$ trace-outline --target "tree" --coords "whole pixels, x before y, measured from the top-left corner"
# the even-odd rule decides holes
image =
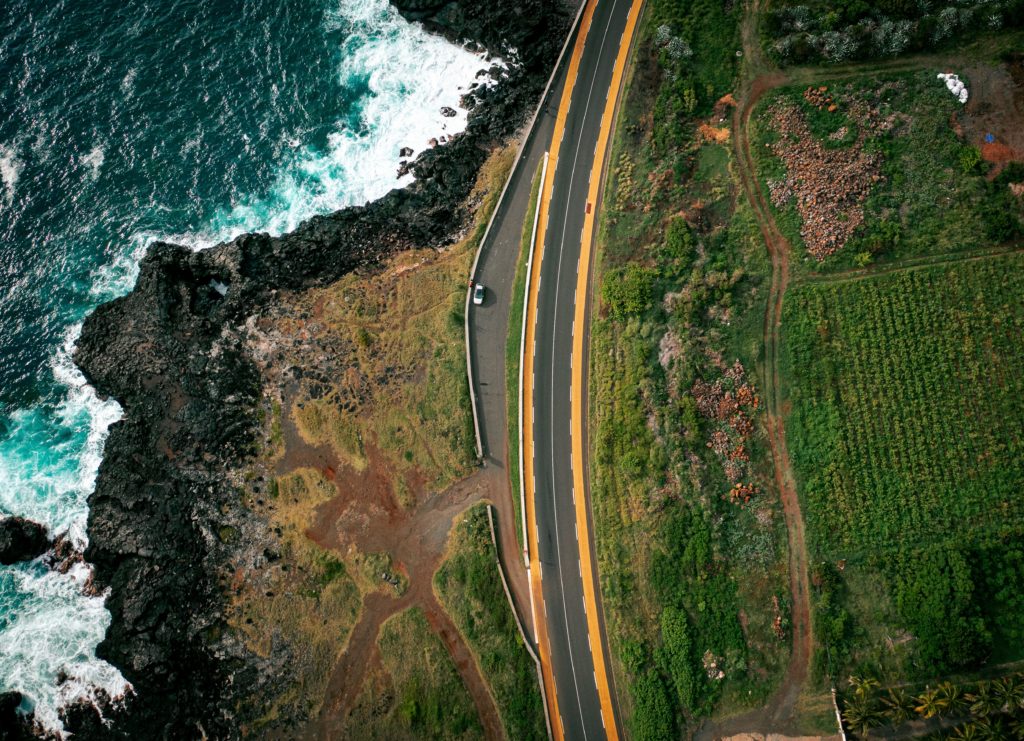
[[[1002,701],[993,690],[992,684],[987,681],[980,682],[975,692],[967,696],[967,699],[970,703],[970,710],[971,714],[978,718],[982,718],[999,711],[1003,705]]]
[[[958,714],[966,710],[969,704],[964,695],[961,688],[948,681],[944,681],[938,685],[937,689],[941,700],[944,705],[944,713],[953,715]]]
[[[916,701],[915,711],[924,718],[931,718],[941,714],[945,708],[944,701],[937,689],[928,687],[921,694],[917,696]]]
[[[882,724],[882,716],[879,710],[877,692],[880,687],[879,682],[872,678],[863,678],[852,676],[849,679],[850,689],[845,698],[844,703],[843,718],[847,725],[858,734],[863,735],[871,728]]]
[[[639,676],[632,690],[635,706],[632,720],[633,736],[638,741],[661,741],[675,736],[675,726],[672,709],[664,683],[656,671],[648,670]]]
[[[893,724],[899,724],[905,722],[912,716],[914,709],[913,699],[902,688],[890,688],[886,696],[880,699],[885,709],[884,712]]]
[[[978,741],[980,734],[976,725],[974,722],[971,722],[957,727],[953,733],[952,738],[964,741]]]
[[[646,312],[653,298],[653,287],[654,271],[635,264],[631,264],[626,267],[610,271],[606,275],[602,289],[602,297],[610,313],[618,319]]]

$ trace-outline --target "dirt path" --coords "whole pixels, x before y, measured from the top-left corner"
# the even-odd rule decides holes
[[[797,283],[846,283],[889,274],[903,272],[940,265],[978,261],[1011,254],[1024,252],[1024,243],[1012,242],[998,247],[976,250],[965,250],[958,253],[953,253],[901,260],[893,264],[873,266],[870,268],[839,271],[833,273],[808,275],[799,279]]]
[[[779,231],[757,182],[747,127],[753,110],[762,93],[786,81],[780,74],[756,80],[736,111],[734,125],[737,154],[743,189],[752,206],[770,255],[772,266],[768,305],[764,321],[765,375],[764,392],[767,409],[767,427],[777,486],[783,506],[788,536],[791,603],[792,651],[789,666],[781,687],[763,713],[773,728],[790,727],[794,718],[794,709],[807,675],[812,646],[810,619],[810,590],[803,520],[786,443],[778,354],[781,341],[781,320],[784,298],[789,282],[789,245]]]
[[[758,184],[748,131],[749,122],[754,109],[763,94],[790,81],[789,76],[772,68],[761,50],[756,24],[759,1],[749,0],[741,28],[746,66],[733,122],[735,151],[742,188],[752,207],[771,259],[772,270],[767,308],[763,325],[765,360],[763,385],[767,416],[766,423],[777,487],[783,507],[788,537],[791,604],[792,649],[788,669],[780,687],[765,707],[701,730],[700,738],[720,737],[751,729],[762,732],[795,733],[795,707],[806,680],[812,648],[809,578],[803,520],[786,442],[778,356],[781,339],[781,318],[784,298],[789,282],[789,244],[779,231]]]
[[[433,593],[433,577],[444,556],[451,527],[456,517],[474,503],[500,498],[500,472],[483,468],[440,493],[426,492],[422,482],[410,475],[405,481],[416,503],[410,510],[402,507],[395,496],[391,472],[379,450],[368,441],[365,445],[367,464],[361,471],[343,464],[329,445],[314,446],[304,442],[289,415],[282,421],[286,452],[276,467],[279,476],[301,467],[314,468],[336,484],[338,494],[318,508],[306,535],[323,548],[345,554],[354,548],[363,554],[389,553],[395,569],[408,577],[408,589],[400,596],[382,582],[379,590],[366,593],[358,620],[331,675],[319,717],[300,735],[309,739],[340,739],[347,714],[351,711],[368,674],[381,663],[377,641],[382,624],[391,616],[415,605],[423,609],[428,623],[448,650],[454,664],[477,709],[487,739],[504,739],[503,726],[492,694],[463,637]]]

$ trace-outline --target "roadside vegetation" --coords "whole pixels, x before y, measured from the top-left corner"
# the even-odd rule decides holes
[[[434,587],[441,603],[465,639],[494,697],[508,738],[517,740],[547,739],[547,732],[535,663],[530,657],[520,635],[497,573],[497,555],[491,538],[486,504],[477,504],[462,515],[453,528],[446,559],[435,574]]]
[[[505,354],[507,415],[509,451],[508,462],[512,497],[516,519],[515,530],[520,548],[525,541],[525,535],[522,531],[522,503],[520,497],[519,442],[519,376],[521,356],[522,325],[525,301],[526,270],[541,181],[542,163],[533,177],[529,202],[523,226],[518,259],[513,283]]]
[[[1024,206],[1008,185],[1024,178],[1019,166],[1011,164],[988,178],[994,163],[986,162],[983,150],[957,133],[950,122],[970,131],[980,126],[932,71],[920,71],[781,88],[764,96],[752,124],[752,145],[764,191],[780,229],[792,246],[795,276],[888,265],[910,258],[928,258],[995,249],[1024,236]],[[987,116],[985,132],[1002,123]],[[987,105],[1010,105],[1010,101],[992,100]],[[976,75],[996,75],[977,66]],[[1022,122],[1006,120],[1011,131]]]
[[[380,662],[373,665],[368,673],[352,713],[346,720],[347,737],[383,741],[412,741],[416,739],[434,739],[446,741],[467,741],[485,738],[475,706],[460,678],[446,648],[434,633],[421,609],[410,608],[390,618],[382,625],[378,641]]]
[[[826,62],[839,63],[854,60],[876,60],[911,52],[932,51],[961,43],[965,40],[1024,26],[1024,2],[1020,0],[940,0],[936,3],[913,0],[768,0],[762,24],[765,47],[776,62],[783,65]]]
[[[819,669],[840,677],[851,671],[893,683],[1024,658],[1024,552],[1019,546],[1024,527],[1024,509],[1017,494],[1024,474],[1024,380],[1018,370],[1024,359],[1024,255],[1015,254],[930,266],[830,284],[808,284],[791,289],[785,308],[783,366],[790,385],[789,441],[805,511],[817,601],[815,627],[820,646]]]
[[[592,496],[602,593],[620,707],[633,739],[670,739],[693,731],[702,718],[721,708],[730,714],[763,704],[781,679],[789,652],[789,609],[785,528],[770,469],[760,396],[762,328],[767,292],[768,259],[752,213],[734,183],[730,124],[734,103],[728,94],[735,83],[740,7],[703,2],[688,4],[655,0],[647,7],[618,124],[601,216],[594,316],[591,329],[590,426]]]

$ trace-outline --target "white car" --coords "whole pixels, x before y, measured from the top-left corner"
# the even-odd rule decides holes
[[[473,303],[476,305],[483,305],[486,291],[485,285],[478,283],[474,287],[472,297]]]

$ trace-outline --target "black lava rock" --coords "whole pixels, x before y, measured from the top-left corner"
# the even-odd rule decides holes
[[[31,720],[17,713],[17,709],[22,701],[22,695],[17,692],[0,693],[0,741],[24,741],[35,738],[32,732]]]
[[[35,522],[18,517],[8,517],[0,520],[0,564],[8,565],[21,561],[33,559],[45,553],[49,546],[49,541],[45,527]]]
[[[427,28],[501,52],[525,47],[541,27],[548,38],[503,71],[495,67],[499,85],[477,87],[464,101],[472,108],[466,130],[442,145],[422,152],[411,164],[416,182],[365,205],[310,219],[289,235],[248,234],[200,253],[172,244],[153,244],[141,262],[137,284],[130,294],[98,307],[85,322],[74,359],[101,396],[117,398],[125,413],[110,429],[89,510],[87,560],[95,566],[94,587],[110,590],[106,603],[113,620],[96,653],[119,668],[135,690],[122,709],[104,711],[110,725],[97,724],[87,712],[70,712],[65,724],[80,738],[234,738],[258,715],[252,698],[273,693],[289,666],[252,654],[223,627],[226,601],[219,578],[230,569],[232,549],[256,547],[255,542],[224,543],[216,534],[225,517],[245,517],[238,493],[226,476],[255,451],[260,427],[257,412],[262,380],[247,350],[245,325],[282,291],[321,286],[403,249],[442,246],[456,239],[468,216],[466,203],[480,167],[493,146],[504,141],[524,123],[544,86],[568,24],[568,14],[555,2],[494,3],[490,0],[466,0],[445,4],[417,3]]]

